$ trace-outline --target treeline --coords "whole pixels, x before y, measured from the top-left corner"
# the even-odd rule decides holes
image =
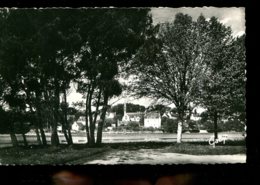
[[[144,96],[164,100],[175,105],[178,117],[177,138],[177,142],[181,143],[183,126],[190,120],[191,113],[196,107],[200,106],[206,109],[208,116],[214,123],[215,139],[218,139],[218,122],[224,118],[232,118],[237,119],[245,124],[245,105],[246,63],[245,35],[237,36],[233,35],[231,28],[221,23],[215,16],[207,20],[202,14],[194,21],[191,16],[179,13],[175,17],[174,21],[160,24],[155,27],[156,36],[146,41],[131,62],[131,65],[127,66],[126,70],[134,76],[130,89],[138,97]]]
[[[26,144],[25,132],[28,132],[28,127],[35,128],[38,143],[42,145],[47,144],[44,128],[49,124],[51,128],[51,145],[59,145],[59,138],[57,132],[58,123],[62,124],[62,130],[68,144],[73,144],[68,117],[68,109],[67,96],[71,83],[77,84],[77,91],[81,93],[85,99],[86,136],[89,145],[99,145],[102,140],[102,130],[109,100],[112,96],[121,94],[122,88],[116,78],[120,70],[118,65],[129,61],[143,42],[151,36],[152,20],[148,9],[0,9],[0,100],[1,104],[0,115],[0,125],[1,133],[9,133],[14,147],[19,145],[15,134],[22,133]],[[100,114],[100,120],[96,129],[97,115]]]

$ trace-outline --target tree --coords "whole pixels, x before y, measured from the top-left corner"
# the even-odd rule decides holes
[[[28,10],[20,9],[17,10],[11,9],[10,10],[2,11],[1,24],[4,24],[1,34],[1,42],[2,50],[1,57],[2,69],[1,74],[10,88],[17,86],[13,94],[22,92],[26,94],[26,102],[30,107],[32,113],[35,109],[37,113],[36,132],[39,126],[41,132],[43,144],[47,144],[43,129],[44,121],[50,122],[52,127],[52,133],[51,140],[53,145],[58,145],[57,124],[61,121],[59,113],[61,108],[60,99],[60,94],[64,94],[64,100],[66,105],[66,91],[69,87],[69,83],[74,77],[73,62],[75,53],[80,47],[80,39],[76,25],[83,11],[78,11],[70,9],[62,10],[36,10],[32,9]],[[66,128],[67,121],[66,114],[66,107],[63,107],[64,119],[63,123],[64,127],[63,131],[68,143],[71,143],[70,130],[68,129],[69,138],[67,135]],[[49,117],[44,117],[44,112],[48,113]],[[15,75],[10,71],[13,71]]]
[[[118,120],[122,120],[122,118],[124,114],[124,104],[118,104],[113,106],[108,110],[111,112],[115,112],[116,114],[116,116]],[[128,104],[126,104],[127,106],[128,108]]]
[[[161,119],[162,124],[162,128],[163,132],[170,133],[177,133],[177,124],[178,126],[177,120],[174,120],[167,117],[162,117],[162,121]]]
[[[27,46],[30,43],[28,39],[31,30],[26,32],[26,30],[21,26],[21,22],[26,22],[27,18],[20,15],[24,15],[23,12],[19,13],[12,14],[5,9],[0,11],[0,20],[2,28],[0,38],[1,38],[0,43],[1,52],[0,53],[0,77],[5,90],[2,91],[2,99],[3,103],[7,106],[9,110],[7,116],[9,117],[7,122],[10,125],[8,126],[13,144],[15,147],[17,144],[17,139],[15,135],[15,123],[18,121],[22,129],[24,126],[24,122],[18,119],[24,118],[21,115],[26,113],[26,96],[23,88],[24,86],[24,77],[25,75],[28,50]],[[27,144],[25,134],[26,133],[22,132],[24,140],[25,145]],[[27,26],[27,23],[22,26]]]
[[[245,35],[242,35],[242,36],[235,38],[232,43],[229,52],[230,59],[225,63],[224,70],[224,72],[223,72],[226,77],[228,83],[226,89],[227,97],[229,104],[228,108],[226,111],[225,116],[230,118],[236,120],[245,124],[246,118],[245,104],[246,104],[245,100],[247,99],[245,98],[246,92],[246,56],[245,39]]]
[[[108,102],[109,98],[113,97],[115,94],[115,96],[119,96],[122,92],[121,86],[119,82],[116,80],[111,80],[109,81],[104,81],[103,84],[104,89],[103,90],[103,98],[104,96],[103,102],[103,106],[100,118],[101,118],[99,124],[98,123],[97,138],[97,144],[101,144],[102,140],[102,131],[105,120],[105,116],[108,108]]]
[[[208,49],[207,54],[205,58],[205,63],[207,64],[208,68],[202,84],[202,101],[201,105],[202,105],[207,109],[209,116],[213,121],[214,127],[214,136],[215,140],[218,139],[218,123],[221,119],[225,117],[229,117],[237,114],[244,115],[245,113],[245,48],[243,40],[244,35],[241,40],[241,38],[233,38],[231,28],[226,26],[222,24],[213,16],[205,25],[206,29],[204,29],[205,38],[209,40],[208,44],[210,49]]]
[[[61,119],[59,115],[60,111],[60,95],[61,93],[66,85],[63,84],[63,80],[65,73],[64,59],[64,55],[67,51],[65,46],[69,37],[65,36],[70,27],[64,28],[65,19],[63,17],[68,11],[41,10],[37,12],[36,18],[42,25],[38,29],[37,36],[35,39],[35,46],[37,50],[34,55],[39,59],[34,61],[37,62],[41,72],[40,80],[43,85],[43,91],[38,95],[41,100],[44,96],[44,102],[47,106],[50,112],[49,112],[51,116],[49,120],[51,124],[52,129],[51,140],[52,145],[59,145],[59,140],[57,132],[57,126]],[[68,143],[70,143],[66,131],[63,126],[63,131],[66,139]]]
[[[126,112],[143,112],[145,111],[145,107],[141,105],[130,103],[126,103]],[[124,111],[124,104],[119,104],[112,106],[110,109],[111,112],[116,112],[116,115],[121,115],[121,119],[123,117]]]
[[[80,58],[78,65],[79,71],[78,84],[80,92],[85,95],[86,101],[85,118],[86,116],[86,131],[89,145],[100,144],[102,139],[102,130],[105,118],[105,114],[108,108],[108,101],[112,96],[120,94],[122,90],[120,84],[115,78],[119,71],[118,64],[127,62],[132,56],[145,38],[147,30],[151,23],[151,18],[148,14],[149,9],[120,9],[116,10],[108,9],[99,9],[95,10],[88,10],[89,16],[91,18],[82,20],[81,25],[81,34],[84,39],[81,50],[79,54]],[[95,141],[96,119],[98,114],[101,114],[97,130],[97,138]]]
[[[161,117],[165,112],[170,110],[170,107],[168,107],[162,104],[157,104],[155,105],[149,106],[147,109],[150,111],[156,111],[160,112]]]
[[[188,117],[189,112],[197,105],[198,105],[200,85],[207,67],[203,64],[204,53],[207,48],[206,41],[200,31],[203,29],[199,27],[199,19],[197,22],[193,22],[190,16],[179,13],[177,14],[173,23],[165,23],[155,27],[154,30],[154,37],[148,40],[138,52],[129,69],[131,74],[134,74],[136,77],[132,84],[132,90],[135,95],[139,97],[145,96],[158,99],[162,99],[170,103],[174,103],[176,107],[178,116],[178,123],[177,142],[180,143],[182,135],[182,127]]]
[[[38,101],[39,105],[44,105],[49,110],[41,110],[41,106],[38,107],[39,112],[45,111],[51,116],[45,121],[49,122],[52,128],[51,143],[55,145],[59,144],[59,140],[57,132],[57,128],[58,122],[62,123],[63,132],[68,144],[72,144],[72,140],[70,130],[67,119],[67,103],[66,97],[70,82],[75,77],[74,64],[74,56],[80,48],[81,40],[77,30],[78,29],[77,25],[82,15],[82,11],[70,9],[62,10],[47,9],[43,10],[40,10],[28,12],[29,15],[35,14],[35,16],[31,17],[31,21],[36,29],[36,34],[32,37],[34,49],[32,51],[31,59],[38,72],[36,76],[41,88],[38,94]],[[62,105],[60,95],[63,94],[63,103]],[[61,109],[63,115],[60,115]]]
[[[10,134],[11,139],[12,143],[12,144],[14,147],[18,146],[18,141],[15,134],[14,130],[13,125],[9,117],[8,113],[1,108],[0,111],[1,124],[0,125],[0,133],[3,134]]]
[[[43,127],[47,125],[51,125],[51,145],[59,145],[59,138],[57,132],[57,127],[58,123],[62,123],[63,133],[68,143],[71,144],[72,140],[67,116],[68,112],[67,94],[71,81],[78,83],[78,90],[84,94],[86,98],[85,111],[87,136],[90,144],[100,143],[102,139],[102,129],[104,122],[105,114],[108,108],[108,101],[112,96],[120,94],[122,90],[120,85],[116,79],[119,69],[119,64],[127,62],[146,38],[151,22],[151,18],[148,13],[150,9],[83,9],[79,10],[73,9],[32,9],[28,10],[20,9],[5,9],[0,11],[0,20],[1,28],[0,37],[0,78],[2,84],[7,88],[1,89],[1,101],[5,102],[12,109],[21,113],[29,111],[32,115],[36,115],[34,126],[39,137],[38,128],[40,129],[42,143],[47,144]],[[97,117],[100,113],[101,119],[97,131],[97,142],[95,142],[95,131]],[[16,104],[11,104],[18,101],[23,100]],[[63,100],[60,99],[63,94]],[[40,143],[40,137],[38,139]]]

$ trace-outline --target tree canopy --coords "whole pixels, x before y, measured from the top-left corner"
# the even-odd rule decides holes
[[[213,16],[208,22],[202,14],[196,21],[192,20],[191,16],[180,13],[176,15],[174,22],[160,24],[154,28],[154,36],[146,41],[133,60],[129,69],[135,77],[131,85],[131,89],[134,95],[139,97],[146,96],[158,99],[162,99],[175,104],[177,110],[179,122],[178,131],[178,137],[177,141],[181,142],[182,125],[188,120],[193,109],[199,105],[207,108],[214,107],[214,110],[220,110],[227,105],[227,102],[234,102],[235,97],[231,96],[230,92],[239,91],[237,104],[240,100],[242,108],[244,99],[243,94],[245,88],[242,82],[244,82],[244,67],[245,63],[242,43],[239,47],[232,35],[231,29],[223,25]],[[236,88],[232,85],[230,79],[235,79]],[[239,79],[234,77],[239,75]],[[230,111],[235,109],[229,108]],[[234,103],[233,106],[238,107]],[[235,50],[240,52],[234,52]]]
[[[68,111],[67,92],[72,82],[78,84],[78,92],[82,93],[86,99],[86,106],[85,113],[87,125],[86,129],[89,144],[96,144],[95,138],[97,138],[97,143],[101,143],[102,135],[102,129],[106,112],[108,107],[108,101],[111,97],[119,95],[122,90],[121,85],[115,78],[118,73],[118,65],[121,63],[127,63],[132,56],[143,42],[148,34],[151,24],[151,18],[149,14],[149,9],[111,9],[107,8],[93,9],[0,9],[0,23],[1,27],[0,38],[0,77],[1,87],[0,92],[1,101],[13,111],[22,113],[29,112],[36,117],[34,124],[36,128],[36,132],[41,131],[38,138],[43,144],[47,144],[43,128],[47,125],[51,125],[51,143],[55,145],[59,144],[57,129],[58,124],[62,124],[62,130],[68,143],[72,143],[70,128],[67,117]],[[96,127],[96,121],[98,113],[103,121],[99,122],[97,136],[94,135]],[[95,110],[91,110],[94,105]],[[12,135],[14,139],[16,135]]]

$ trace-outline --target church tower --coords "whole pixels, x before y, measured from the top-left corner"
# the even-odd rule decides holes
[[[124,114],[122,120],[123,121],[129,121],[129,118],[126,111],[126,100],[124,103]]]
[[[126,102],[124,102],[124,115],[126,115]]]

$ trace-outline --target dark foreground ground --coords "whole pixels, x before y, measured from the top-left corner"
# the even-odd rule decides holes
[[[234,163],[240,162],[244,163],[246,151],[245,142],[241,140],[242,141],[228,141],[224,144],[220,143],[214,148],[207,143],[209,142],[188,142],[179,144],[175,143],[156,142],[120,143],[106,143],[99,147],[93,148],[88,147],[84,144],[77,144],[72,146],[62,145],[55,147],[50,146],[42,147],[34,145],[27,147],[20,147],[16,148],[10,147],[0,149],[0,163],[3,164],[94,164],[111,164],[124,163],[128,164],[143,163],[160,163],[161,160],[163,164],[171,163],[175,163],[174,159],[180,159],[175,162],[178,163],[185,163],[186,160],[189,164],[193,159],[199,163],[203,161],[203,157],[208,157],[209,162],[213,157],[217,161],[211,161],[217,163],[219,158],[220,163],[227,161],[232,162],[232,158]],[[199,157],[198,159],[193,157],[195,156]],[[231,157],[229,161],[227,157]]]

